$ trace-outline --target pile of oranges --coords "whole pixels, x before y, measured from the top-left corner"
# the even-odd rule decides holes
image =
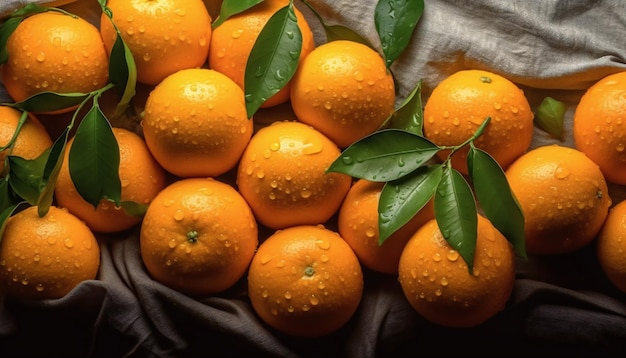
[[[286,0],[266,0],[213,26],[221,1],[183,0],[136,1],[108,0],[113,22],[104,12],[98,25],[53,10],[26,17],[5,43],[9,59],[2,66],[2,82],[12,100],[18,102],[43,91],[63,93],[95,91],[109,83],[108,60],[119,31],[136,64],[137,92],[128,115],[112,128],[120,153],[119,172],[122,200],[147,207],[139,216],[104,198],[96,207],[81,197],[72,180],[67,157],[74,148],[70,137],[55,187],[53,207],[42,217],[33,206],[16,212],[6,222],[0,244],[0,292],[19,298],[59,298],[81,282],[98,277],[98,235],[124,235],[138,229],[142,260],[154,281],[194,297],[217,294],[246,279],[250,304],[263,322],[281,332],[307,338],[330,334],[346,324],[360,305],[367,270],[397,277],[409,303],[424,317],[443,326],[470,327],[484,323],[505,307],[515,282],[515,254],[509,241],[481,214],[478,218],[478,234],[472,271],[444,238],[437,224],[432,200],[390,238],[379,244],[378,202],[384,183],[353,178],[327,169],[353,143],[385,127],[397,104],[393,77],[380,53],[364,44],[342,40],[316,44],[312,30],[299,9],[293,8],[303,40],[297,69],[291,81],[252,117],[247,115],[244,77],[246,62],[257,37],[271,16],[291,3]],[[598,239],[598,258],[609,279],[626,293],[626,207],[610,199],[609,184],[626,185],[626,132],[623,114],[626,110],[626,73],[617,73],[598,82],[582,98],[574,116],[575,147],[556,145],[532,148],[534,113],[522,90],[500,74],[470,69],[453,74],[435,86],[423,109],[424,137],[440,146],[456,146],[467,140],[488,116],[492,119],[484,134],[473,143],[488,152],[500,164],[525,216],[526,251],[532,255],[554,255],[576,251]],[[35,160],[52,146],[59,128],[67,126],[76,107],[53,113],[23,113],[9,106],[0,106],[0,166],[3,182],[18,159]],[[455,151],[450,165],[467,175],[466,151]],[[445,160],[450,151],[441,151],[437,160]]]

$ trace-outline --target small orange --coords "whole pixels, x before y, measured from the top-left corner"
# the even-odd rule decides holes
[[[289,0],[266,0],[245,11],[228,18],[213,30],[209,55],[209,67],[225,74],[232,79],[243,89],[244,85],[245,71],[250,53],[261,31],[272,15],[282,8],[288,5]],[[306,19],[299,10],[295,8],[297,22],[302,34],[302,46],[299,61],[308,55],[315,46],[313,34]],[[285,87],[262,104],[262,108],[271,107],[289,101],[290,84],[288,83]]]
[[[45,151],[51,147],[52,141],[46,129],[35,116],[30,115],[21,128],[19,133],[11,147],[0,151],[0,175],[1,177],[5,167],[5,160],[8,154],[21,157],[25,159],[35,159]],[[21,116],[21,112],[13,108],[5,106],[0,106],[0,148],[7,145],[14,135],[18,125]]]
[[[533,135],[533,121],[534,115],[527,99],[521,89],[511,81],[495,73],[479,70],[463,70],[452,74],[439,83],[433,90],[424,107],[424,116],[423,129],[425,137],[440,146],[458,146],[471,137],[488,116],[492,119],[481,136],[473,142],[476,146],[486,151],[505,169],[517,158],[530,148]],[[452,166],[464,174],[468,174],[467,161],[468,146],[466,146],[452,156]],[[446,159],[450,152],[446,150],[437,153],[441,159]]]
[[[9,37],[6,46],[9,61],[2,65],[2,79],[8,94],[14,101],[18,102],[38,93],[48,91],[60,93],[83,92],[90,92],[105,86],[108,81],[108,56],[98,30],[94,25],[79,17],[74,17],[58,12],[50,11],[32,15],[24,19]],[[57,111],[66,112],[73,108]]]
[[[571,252],[581,248],[591,242],[600,230],[607,216],[611,201],[606,182],[598,166],[583,153],[575,149],[555,144],[538,147],[529,151],[516,160],[506,171],[508,182],[520,205],[525,219],[525,231],[526,251],[530,254],[557,254]]]
[[[358,259],[350,248],[337,233],[321,226],[303,225],[276,231],[261,244],[251,263],[248,274],[248,294],[253,308],[262,320],[274,329],[292,336],[307,337],[319,337],[335,332],[346,324],[355,313],[361,301],[363,290],[363,275]]]
[[[164,169],[154,160],[142,138],[127,129],[114,127],[113,132],[119,147],[120,156],[119,175],[122,187],[121,196],[122,201],[131,201],[147,206],[151,201],[166,185],[166,177]],[[140,223],[141,217],[127,213],[124,208],[115,206],[113,202],[103,199],[96,208],[82,198],[76,189],[70,176],[68,159],[70,150],[74,141],[72,137],[68,142],[65,158],[60,169],[55,188],[55,197],[58,206],[65,208],[85,222],[92,231],[99,233],[115,233],[130,229]]]
[[[142,124],[144,137],[149,148],[157,161],[169,172],[180,177],[195,177],[218,176],[235,167],[253,133],[253,119],[248,119],[245,104],[244,93],[230,78],[216,71],[207,69],[186,69],[177,72],[167,77],[151,91],[145,105]]]
[[[360,179],[353,184],[343,202],[338,215],[338,232],[342,237],[352,248],[363,266],[375,271],[390,274],[397,274],[399,259],[406,243],[413,234],[426,222],[434,218],[433,200],[431,200],[405,225],[385,240],[381,246],[379,242],[379,219],[378,210],[379,200],[384,183]]]
[[[478,215],[478,233],[472,273],[466,263],[456,250],[448,244],[439,230],[436,220],[429,221],[414,234],[406,245],[399,262],[399,282],[408,301],[419,314],[431,322],[448,327],[473,327],[484,323],[505,308],[513,289],[515,281],[515,258],[512,246],[502,234],[484,217]]]
[[[261,224],[273,229],[279,229],[302,224],[322,224],[331,218],[338,210],[351,185],[351,176],[339,173],[326,173],[327,169],[340,154],[338,147],[329,139],[314,128],[300,122],[280,121],[260,129],[251,139],[239,163],[237,174],[237,184],[240,192],[250,205],[256,217]]]
[[[626,293],[626,200],[623,200],[611,208],[602,229],[597,238],[597,257],[603,271],[608,279],[621,291]]]
[[[626,72],[618,72],[603,78],[590,87],[582,96],[576,108],[573,118],[573,134],[576,148],[584,153],[598,165],[609,182],[622,185],[626,184],[626,126],[624,122],[626,111]]]
[[[356,42],[341,40],[323,44],[314,49],[301,63],[292,80],[291,101],[293,109],[299,120],[314,127],[326,135],[341,148],[347,147],[355,141],[379,129],[394,111],[395,93],[393,77],[387,69],[383,59],[379,53],[365,45]]]
[[[106,48],[110,52],[118,36],[112,22],[117,26],[124,41],[129,48],[136,63],[137,81],[144,84],[155,85],[171,74],[183,69],[202,67],[207,60],[212,31],[211,26],[211,18],[202,0],[108,0],[106,4],[112,13],[112,21],[103,13],[100,20],[100,32]]]
[[[148,271],[155,280],[171,288],[190,295],[198,296],[219,293],[233,286],[246,272],[258,245],[258,231],[256,222],[248,205],[236,190],[231,186],[212,178],[189,178],[176,181],[162,190],[150,205],[145,215],[140,232],[140,247],[142,259]]]
[[[100,250],[97,240],[87,226],[79,219],[65,210],[52,206],[44,217],[39,217],[37,207],[31,206],[15,214],[7,221],[5,231],[0,242],[0,291],[8,295],[25,299],[50,299],[63,297],[83,281],[95,279],[100,265]]]

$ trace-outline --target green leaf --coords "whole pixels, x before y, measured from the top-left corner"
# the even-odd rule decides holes
[[[466,263],[470,273],[472,272],[477,235],[477,228],[478,222],[476,205],[471,188],[460,172],[449,165],[444,165],[441,180],[437,189],[434,200],[434,205],[435,217],[439,228],[443,236],[453,249],[457,250]]]
[[[308,7],[318,20],[322,26],[325,32],[326,38],[326,42],[329,42],[339,40],[347,40],[360,43],[372,48],[371,43],[359,34],[350,28],[342,25],[330,25],[326,23],[322,17],[308,1],[304,0],[302,2]]]
[[[6,226],[6,224],[8,220],[20,205],[22,203],[18,203],[18,204],[11,205],[10,207],[5,208],[1,211],[0,212],[0,242],[2,241],[2,237],[3,237]]]
[[[425,206],[435,193],[442,175],[442,164],[435,164],[422,167],[396,181],[388,182],[384,185],[380,196],[378,209],[379,217],[379,246],[395,232],[411,220],[415,215],[419,211]]]
[[[31,205],[36,205],[39,199],[40,191],[40,184],[42,180],[44,170],[49,154],[50,150],[46,150],[41,155],[34,159],[30,160],[15,156],[8,156],[10,170],[9,179],[9,183],[13,191],[20,197]]]
[[[387,68],[390,68],[392,64],[402,53],[408,45],[415,28],[422,15],[424,8],[424,0],[379,0],[376,6],[374,20],[376,29],[380,39]]]
[[[421,94],[421,82],[420,80],[416,86],[403,103],[390,117],[390,127],[400,129],[422,136],[423,134],[423,108]]]
[[[564,141],[564,120],[566,109],[566,107],[564,103],[551,97],[545,97],[537,110],[535,117],[535,123],[543,130],[555,138]]]
[[[88,93],[65,93],[45,92],[41,92],[30,97],[20,102],[14,103],[6,103],[5,105],[24,111],[38,113],[42,113],[51,112],[63,109],[74,107],[80,104],[92,95]]]
[[[69,135],[70,128],[68,126],[55,141],[49,151],[49,155],[47,156],[41,180],[39,184],[39,197],[36,204],[38,207],[38,215],[41,217],[45,216],[53,202],[54,191],[59,172],[64,158],[67,142]]]
[[[295,13],[293,2],[290,0],[289,4],[272,15],[261,31],[252,49],[246,65],[244,80],[244,88],[248,118],[252,118],[254,114],[267,99],[281,90],[292,78],[297,68],[302,46],[302,36]]]
[[[526,257],[524,230],[524,216],[521,208],[517,200],[511,190],[504,172],[495,159],[485,151],[471,144],[467,159],[470,177],[472,181],[477,199],[485,215],[500,232],[512,243],[516,253],[522,257]]]
[[[78,126],[72,145],[69,152],[68,161],[70,175],[78,192],[84,199],[96,208],[103,198],[109,198],[119,205],[121,193],[121,184],[118,173],[120,161],[119,147],[110,124],[96,104],[89,111]]]
[[[222,24],[224,21],[232,16],[240,13],[264,1],[262,0],[223,0],[220,8],[220,12],[218,16],[213,23],[211,27],[215,28]]]
[[[0,178],[0,212],[2,212],[8,208],[16,204],[15,201],[15,197],[14,193],[11,189],[9,184],[8,177]]]
[[[119,206],[123,208],[128,215],[140,217],[144,215],[148,207],[148,205],[141,204],[133,201],[120,201]]]
[[[422,137],[406,131],[394,129],[387,129],[378,131],[363,138],[354,143],[344,150],[340,156],[332,163],[327,171],[332,172],[340,172],[355,177],[380,182],[386,182],[398,179],[410,173],[431,160],[440,149],[437,145]]]

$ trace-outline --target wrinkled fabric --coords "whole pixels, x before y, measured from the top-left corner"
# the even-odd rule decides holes
[[[137,231],[115,237],[100,237],[102,260],[98,278],[82,283],[66,296],[58,300],[22,301],[0,296],[0,356],[119,357],[322,357],[387,357],[418,356],[430,352],[443,356],[468,353],[495,356],[516,355],[622,356],[626,349],[626,295],[613,287],[603,274],[596,258],[594,243],[574,253],[558,256],[518,258],[516,262],[516,283],[511,297],[505,308],[486,323],[474,328],[450,329],[429,323],[413,310],[404,297],[396,277],[365,271],[365,288],[360,307],[346,326],[329,336],[317,339],[294,338],[271,329],[259,320],[247,299],[245,277],[227,292],[208,297],[191,297],[168,288],[151,279],[141,261]],[[523,88],[534,109],[547,94],[566,103],[566,142],[558,142],[536,127],[533,146],[557,143],[573,146],[571,135],[571,120],[577,102],[587,87],[606,75],[626,69],[626,3],[621,1],[583,0],[506,1],[488,0],[459,1],[447,0],[427,0],[424,11],[407,50],[391,67],[398,84],[400,103],[421,80],[424,102],[436,84],[447,76],[461,69],[484,69],[507,77]],[[358,32],[379,48],[373,17],[376,1],[309,0],[328,24],[343,24]],[[326,41],[320,24],[307,8],[296,2],[309,21],[319,45]],[[610,186],[614,205],[625,197],[621,186]],[[95,24],[94,11],[92,7],[85,12]],[[4,92],[0,92],[4,102],[9,99]]]

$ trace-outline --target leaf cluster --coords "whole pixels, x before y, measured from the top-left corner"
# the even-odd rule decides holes
[[[45,216],[53,202],[53,195],[57,177],[66,154],[70,131],[78,123],[74,137],[74,143],[68,153],[68,162],[71,178],[79,194],[87,201],[95,207],[104,199],[114,202],[116,206],[123,206],[128,212],[138,215],[142,215],[146,208],[136,203],[122,201],[119,174],[119,148],[109,121],[100,108],[99,99],[107,90],[116,89],[120,98],[115,113],[120,115],[127,109],[135,93],[136,79],[136,67],[130,51],[123,41],[118,31],[117,39],[110,54],[109,75],[110,82],[101,88],[88,93],[66,93],[44,92],[36,94],[20,102],[2,103],[0,104],[20,110],[22,114],[18,127],[8,145],[0,149],[10,149],[29,113],[48,113],[71,108],[76,108],[68,125],[48,149],[37,158],[29,160],[9,154],[5,161],[5,168],[0,177],[0,238],[7,220],[21,205],[36,205],[40,216]],[[6,42],[22,20],[34,14],[47,11],[57,11],[74,16],[61,9],[28,4],[14,12],[0,27],[0,61],[6,61],[10,55],[6,50]],[[111,12],[106,6],[106,0],[98,0],[103,12],[113,21]]]

